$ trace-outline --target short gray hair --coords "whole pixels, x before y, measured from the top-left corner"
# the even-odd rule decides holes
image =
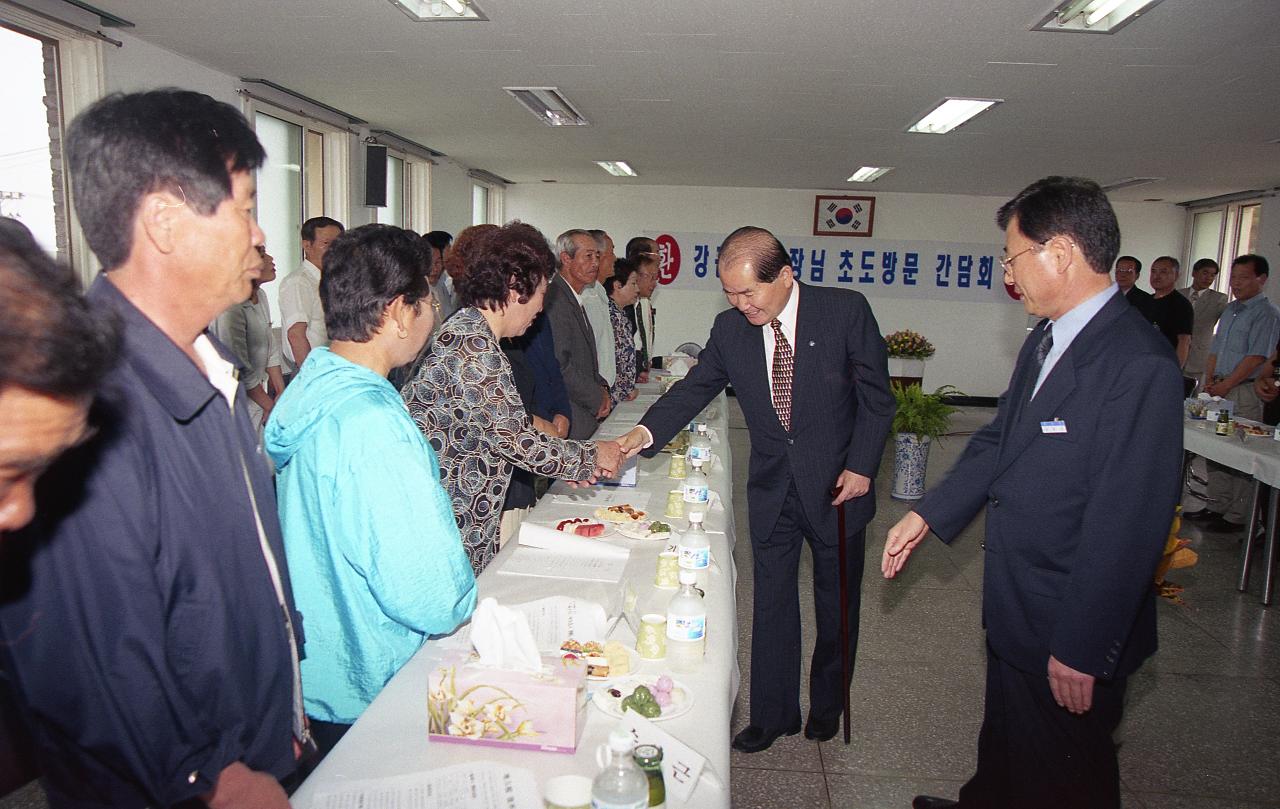
[[[1156,258],[1152,263],[1152,267],[1156,262],[1165,261],[1172,263],[1172,268],[1175,272],[1180,271],[1180,262],[1176,257],[1166,255]]]
[[[556,243],[557,261],[560,254],[566,254],[571,258],[575,257],[578,247],[574,240],[577,237],[581,236],[596,242],[595,237],[588,231],[584,229],[576,228],[565,231],[556,238]]]

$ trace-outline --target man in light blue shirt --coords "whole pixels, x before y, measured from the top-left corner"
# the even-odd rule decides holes
[[[1269,264],[1261,255],[1247,254],[1237,258],[1231,266],[1230,287],[1235,298],[1222,314],[1205,367],[1204,390],[1213,395],[1223,397],[1235,402],[1235,416],[1258,421],[1262,419],[1262,405],[1253,388],[1253,382],[1259,369],[1276,347],[1280,334],[1280,310],[1261,293],[1268,279]],[[1212,506],[1187,517],[1206,521],[1203,526],[1212,530],[1233,531],[1241,529],[1248,518],[1250,480],[1247,476],[1223,466],[1209,462],[1209,490]]]

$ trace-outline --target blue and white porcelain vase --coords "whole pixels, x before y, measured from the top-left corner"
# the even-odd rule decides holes
[[[900,433],[894,437],[894,481],[891,495],[894,499],[905,500],[918,500],[925,494],[925,474],[931,441],[929,437],[910,433]]]

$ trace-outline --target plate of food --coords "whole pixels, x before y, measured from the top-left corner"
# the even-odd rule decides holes
[[[664,721],[685,715],[692,709],[694,702],[693,694],[686,686],[666,675],[655,677],[635,676],[609,681],[604,688],[593,694],[591,701],[604,713],[615,718],[622,718],[625,710],[632,710],[654,722]]]
[[[671,523],[658,520],[646,521],[636,522],[638,523],[619,524],[618,531],[623,535],[632,539],[647,540],[669,540],[672,535]]]
[[[612,641],[602,644],[597,641],[588,641],[582,642],[575,639],[568,639],[560,646],[560,653],[563,658],[583,660],[587,666],[587,680],[602,681],[628,675],[640,664],[640,659],[636,651],[625,646],[619,641]]]
[[[635,524],[645,520],[646,512],[639,510],[628,504],[621,504],[597,508],[593,514],[596,518],[605,522],[627,524]]]
[[[1246,436],[1257,437],[1272,437],[1273,433],[1273,429],[1265,425],[1252,424],[1239,422],[1235,422],[1235,429]]]
[[[681,430],[662,450],[662,452],[669,452],[677,454],[683,454],[687,451],[690,437],[687,430]]]
[[[600,538],[612,535],[617,531],[615,527],[602,521],[584,517],[576,517],[559,520],[554,526],[556,530],[573,535],[591,538]]]

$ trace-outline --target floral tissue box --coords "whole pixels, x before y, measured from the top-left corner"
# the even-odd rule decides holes
[[[482,667],[473,654],[453,652],[449,654],[431,671],[428,696],[429,734],[433,740],[503,747],[529,748],[557,752],[574,752],[581,737],[586,717],[585,661],[543,655],[543,669],[537,674]]]

